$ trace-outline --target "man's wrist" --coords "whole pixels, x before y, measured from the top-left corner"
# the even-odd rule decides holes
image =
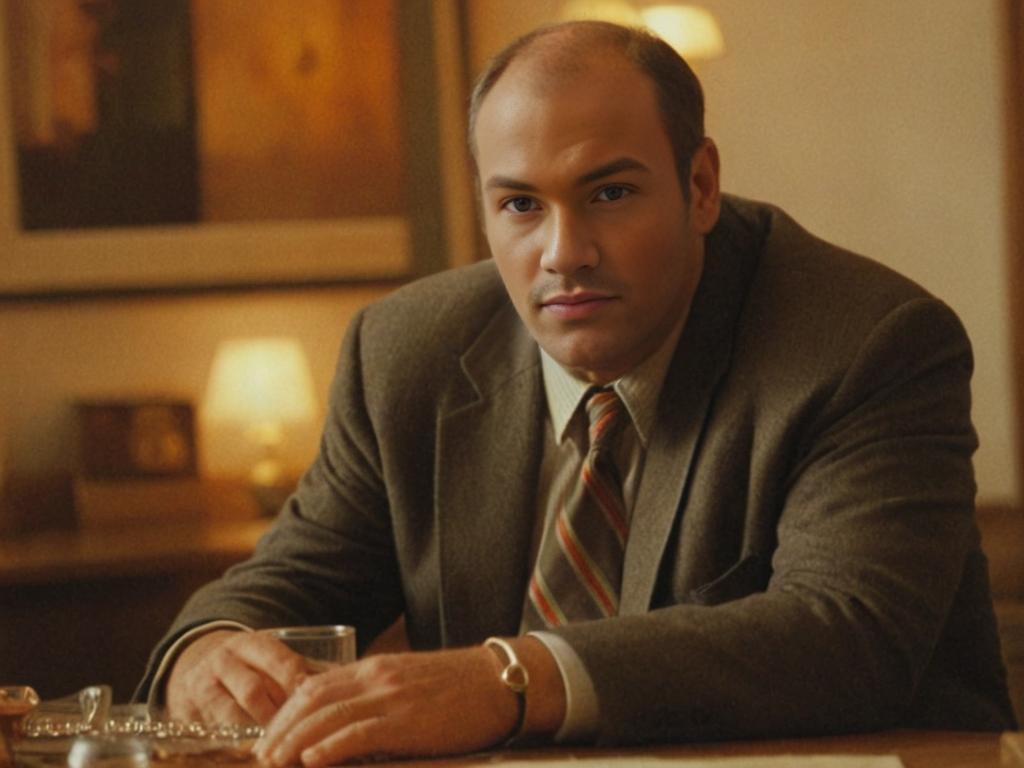
[[[553,657],[545,645],[534,637],[507,638],[503,641],[512,651],[512,659],[499,647],[502,653],[496,653],[492,644],[488,650],[494,654],[495,664],[499,675],[508,668],[513,659],[526,672],[527,684],[523,693],[522,722],[516,722],[517,727],[505,743],[529,739],[550,737],[560,728],[565,715],[565,691],[561,674]],[[502,683],[514,694],[515,690],[506,683]]]
[[[248,632],[252,629],[241,623],[229,620],[214,620],[196,626],[182,633],[169,647],[161,658],[158,665],[146,696],[147,707],[152,713],[164,709],[165,701],[165,689],[174,667],[183,652],[191,645],[204,636],[220,630],[228,630]]]
[[[484,645],[497,655],[503,666],[500,675],[501,682],[515,695],[517,707],[516,719],[508,737],[504,741],[505,746],[512,744],[521,736],[526,714],[526,694],[529,687],[529,674],[527,670],[519,660],[517,653],[511,644],[503,639],[496,637],[491,637],[484,640]]]

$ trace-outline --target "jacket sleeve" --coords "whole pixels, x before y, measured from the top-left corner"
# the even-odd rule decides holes
[[[600,740],[608,743],[699,740],[854,731],[891,727],[903,721],[942,635],[978,536],[972,519],[975,489],[971,459],[977,441],[970,420],[971,351],[964,331],[951,311],[935,299],[919,298],[898,305],[873,327],[826,402],[799,429],[784,496],[775,511],[777,540],[767,581],[753,591],[712,584],[699,602],[689,600],[638,616],[620,617],[557,630],[579,654],[594,682],[600,705]]]

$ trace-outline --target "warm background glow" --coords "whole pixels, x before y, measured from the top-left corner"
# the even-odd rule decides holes
[[[220,0],[192,4],[203,219],[209,222],[404,214],[403,173],[405,149],[400,139],[395,0],[304,0],[300,6],[278,0]],[[390,34],[373,33],[382,28]]]
[[[725,189],[781,204],[811,230],[903,270],[946,299],[963,318],[975,348],[974,417],[982,443],[976,458],[980,504],[1019,502],[1009,307],[1006,172],[1008,157],[1004,133],[1004,4],[1001,0],[772,0],[702,0],[699,4],[717,18],[727,47],[724,56],[698,64],[708,96],[708,128],[722,149]],[[72,421],[69,403],[76,398],[164,393],[200,401],[217,343],[236,336],[284,334],[298,338],[310,356],[316,393],[325,396],[342,334],[354,311],[386,289],[354,286],[316,290],[63,302],[0,303],[0,410],[6,409],[7,468],[12,472],[46,472],[68,468],[72,461]],[[548,0],[466,0],[470,74],[513,37],[537,25],[558,20],[562,4]],[[78,260],[97,260],[125,237],[121,232],[102,233],[96,250],[67,258],[70,271]],[[205,468],[231,469],[231,462],[203,433],[200,454]],[[296,462],[311,460],[317,447],[314,428],[295,450]],[[458,110],[464,97],[450,89],[445,95]],[[463,247],[477,232],[471,227],[459,238]],[[444,139],[462,140],[454,129]]]
[[[687,4],[676,4],[644,5],[631,3],[627,0],[569,0],[562,5],[561,18],[566,20],[585,19],[600,20],[630,26],[645,26],[671,45],[689,62],[716,58],[724,54],[725,46],[721,31],[714,16],[703,7]]]

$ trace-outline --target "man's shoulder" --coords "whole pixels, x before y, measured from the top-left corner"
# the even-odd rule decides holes
[[[814,372],[823,379],[842,375],[864,351],[865,345],[886,338],[894,354],[904,354],[908,343],[919,349],[969,349],[966,333],[953,310],[914,281],[879,262],[826,241],[807,231],[784,211],[771,205],[730,198],[723,209],[723,225],[732,241],[747,243],[747,249],[737,248],[733,251],[746,254],[749,275],[735,336],[737,367],[755,366],[761,381],[776,379],[793,384],[795,371]]]
[[[779,206],[728,195],[724,199],[720,241],[730,244],[757,242],[758,257],[756,271],[757,287],[774,292],[787,302],[797,297],[811,302],[820,297],[828,305],[854,303],[868,311],[873,303],[879,307],[920,298],[930,298],[931,294],[915,281],[869,256],[861,255],[811,233]]]

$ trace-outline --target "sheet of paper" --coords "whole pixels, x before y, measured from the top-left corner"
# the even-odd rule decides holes
[[[1024,732],[1007,732],[1002,734],[1001,741],[1001,760],[1003,765],[1015,767],[1024,768]]]
[[[666,758],[651,756],[592,758],[554,760],[497,762],[494,768],[802,768],[903,768],[903,762],[895,755],[778,755],[772,756],[728,757],[716,758]]]

